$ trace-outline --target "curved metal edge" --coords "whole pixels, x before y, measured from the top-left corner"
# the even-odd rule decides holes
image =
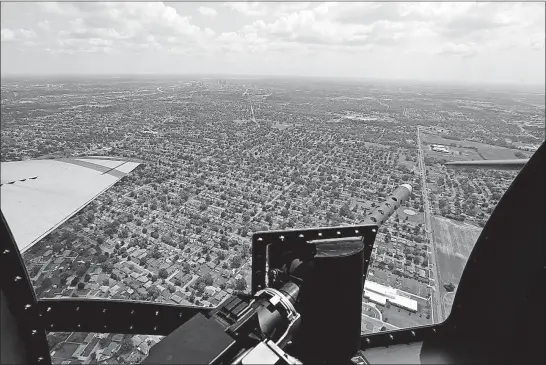
[[[72,332],[87,332],[131,334],[168,335],[195,315],[201,313],[208,316],[212,309],[208,308],[192,307],[150,302],[101,299],[68,298],[66,299],[46,299],[38,301],[38,308],[43,317],[44,325],[47,331]]]
[[[51,363],[51,361],[45,328],[37,306],[37,300],[20,252],[2,212],[0,211],[1,218],[0,231],[0,266],[2,270],[0,277],[0,284],[5,296],[8,308],[16,320],[20,335],[25,345],[28,362],[44,364]]]
[[[440,350],[450,354],[452,362],[487,361],[515,361],[508,356],[519,356],[519,363],[526,355],[531,359],[535,355],[529,347],[531,343],[540,342],[544,337],[544,330],[539,315],[544,313],[543,309],[536,311],[536,322],[529,322],[529,318],[518,313],[534,313],[533,306],[544,304],[543,283],[545,265],[544,260],[546,236],[546,210],[544,204],[546,200],[546,143],[543,143],[516,177],[496,206],[473,248],[463,271],[450,314],[443,326],[449,329],[449,339],[443,343],[434,341],[424,342],[422,354]],[[515,355],[516,349],[528,348],[529,351],[520,350],[519,355]]]
[[[440,338],[444,336],[448,330],[445,325],[442,323],[438,324],[404,329],[375,333],[361,336],[361,350],[380,347],[387,347],[393,345],[408,344],[410,343],[423,341],[432,338]]]

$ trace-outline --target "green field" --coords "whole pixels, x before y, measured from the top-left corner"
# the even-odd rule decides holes
[[[482,229],[478,227],[465,223],[459,223],[443,217],[434,216],[432,220],[433,228],[434,240],[436,247],[437,263],[440,273],[440,278],[439,282],[441,286],[450,282],[457,286],[467,261],[473,247]]]
[[[383,320],[387,319],[387,323],[389,323],[395,326],[402,328],[408,328],[422,326],[427,325],[432,323],[430,319],[427,319],[425,315],[420,315],[420,313],[412,313],[406,310],[397,307],[391,304],[389,308],[382,307],[383,313]]]
[[[73,332],[70,336],[66,341],[80,344],[78,343],[83,343],[84,339],[87,337],[87,333],[79,332]]]
[[[478,149],[478,154],[484,159],[513,159],[517,158],[513,153],[519,150],[485,144],[477,142],[461,140],[461,141],[446,139],[439,136],[422,133],[422,138],[425,143],[443,144],[448,146],[453,143],[453,144],[464,147],[474,147]]]
[[[62,345],[55,353],[53,356],[56,358],[65,359],[70,358],[71,356],[74,352],[79,346],[79,344],[69,343],[64,342]]]

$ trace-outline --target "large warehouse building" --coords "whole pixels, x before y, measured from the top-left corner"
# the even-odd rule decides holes
[[[364,289],[364,297],[373,302],[382,305],[386,305],[387,301],[392,304],[399,307],[413,312],[417,312],[418,308],[418,304],[416,300],[411,299],[401,295],[399,293],[396,289],[379,284],[366,279]]]

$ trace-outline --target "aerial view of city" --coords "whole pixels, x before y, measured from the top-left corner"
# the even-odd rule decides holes
[[[449,316],[453,299],[468,257],[486,221],[518,172],[492,169],[450,169],[444,162],[529,158],[545,139],[545,109],[544,86],[513,86],[381,80],[371,78],[271,76],[224,74],[164,75],[137,74],[107,75],[3,75],[1,85],[1,164],[30,160],[82,158],[137,160],[136,167],[25,251],[23,259],[38,298],[79,297],[144,301],[215,308],[235,292],[250,292],[252,264],[251,237],[254,232],[262,231],[358,224],[398,186],[409,183],[413,188],[410,198],[380,228],[373,249],[362,301],[362,334],[441,323]],[[163,336],[51,332],[47,335],[53,363],[102,364],[139,363]],[[2,28],[2,41],[9,33]]]

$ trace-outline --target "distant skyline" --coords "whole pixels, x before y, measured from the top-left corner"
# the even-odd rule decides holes
[[[450,82],[478,84],[520,84],[545,85],[545,3],[478,3],[472,2],[450,3],[323,3],[317,2],[235,3],[87,2],[61,3],[47,2],[3,3],[1,7],[1,75],[47,75],[76,74],[87,75],[170,74],[195,75],[210,74],[260,76],[290,76],[367,79],[416,80],[427,82]]]

